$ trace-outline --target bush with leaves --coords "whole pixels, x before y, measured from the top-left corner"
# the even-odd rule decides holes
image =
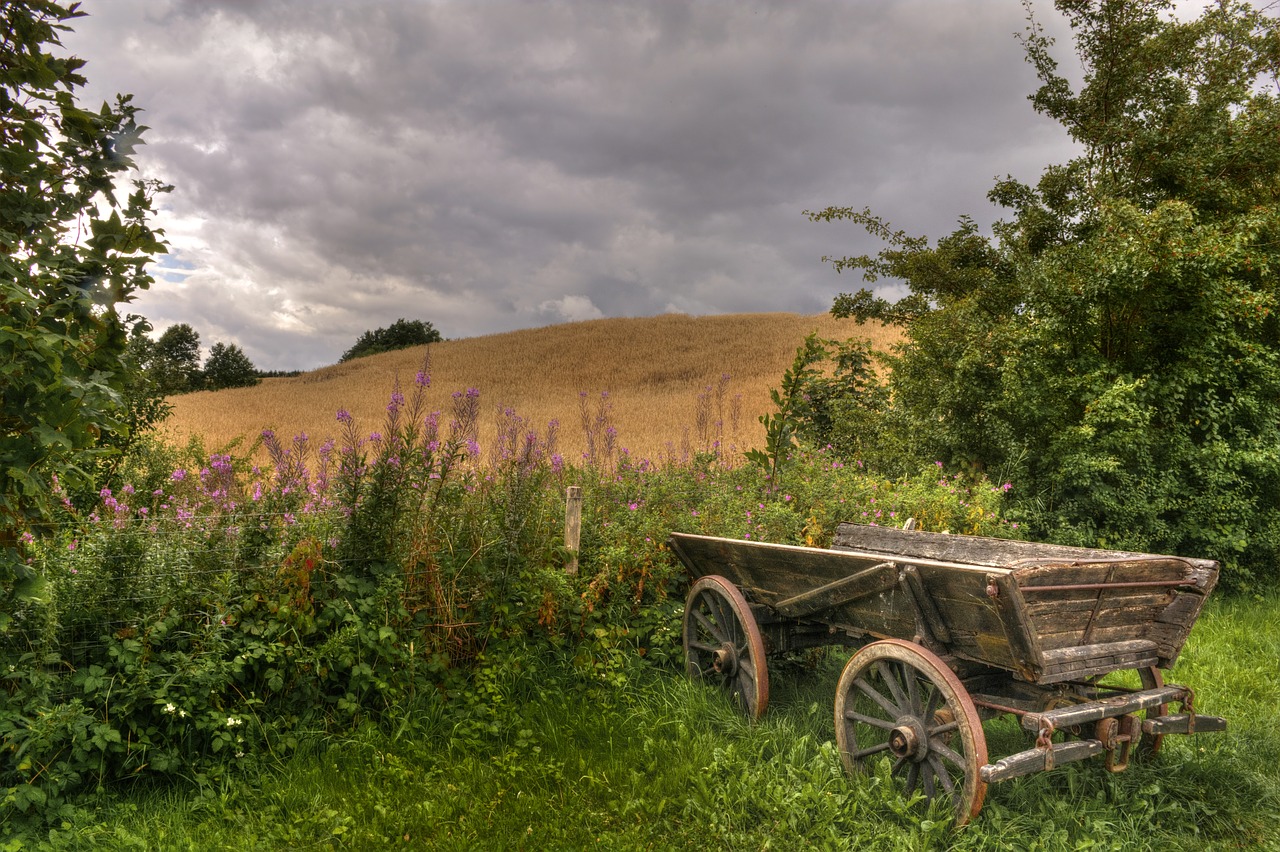
[[[240,387],[250,387],[256,385],[261,381],[252,362],[237,344],[214,343],[202,371],[205,388],[212,390]]]
[[[1072,29],[1085,77],[1078,92],[1057,69],[1051,42],[1032,16],[1022,44],[1042,83],[1031,99],[1035,109],[1062,123],[1081,149],[1075,160],[1047,168],[1035,187],[1010,178],[998,182],[989,197],[1013,213],[986,238],[970,219],[934,245],[892,229],[870,212],[836,207],[808,214],[818,221],[850,220],[890,243],[879,255],[836,259],[834,266],[907,282],[911,295],[893,305],[865,290],[837,298],[834,313],[901,323],[907,340],[891,359],[890,405],[878,422],[883,439],[875,461],[888,470],[908,469],[940,458],[951,468],[998,472],[1021,485],[1017,508],[1041,535],[1065,542],[1212,557],[1227,564],[1226,583],[1239,587],[1275,581],[1280,560],[1280,325],[1276,270],[1280,268],[1280,149],[1274,144],[1280,99],[1259,81],[1274,80],[1280,68],[1280,30],[1275,19],[1239,1],[1214,5],[1196,20],[1178,21],[1163,0],[1083,2],[1057,2]]]
[[[442,337],[432,323],[419,320],[409,321],[401,318],[387,327],[364,332],[353,346],[341,355],[340,362],[345,362],[357,358],[441,341]]]
[[[115,182],[133,168],[132,156],[144,128],[136,123],[137,109],[126,95],[92,113],[76,104],[76,90],[85,84],[82,60],[61,54],[61,36],[81,11],[49,0],[13,0],[0,7],[0,144],[4,159],[4,179],[0,189],[0,361],[0,633],[18,609],[39,596],[39,580],[27,566],[20,540],[25,532],[39,529],[49,514],[55,478],[73,490],[86,485],[99,458],[115,450],[105,436],[122,434],[126,427],[119,400],[129,376],[122,362],[134,317],[120,315],[119,307],[152,282],[146,266],[164,247],[161,233],[148,226],[154,194],[169,189],[151,181],[135,180],[133,192],[121,198]]]

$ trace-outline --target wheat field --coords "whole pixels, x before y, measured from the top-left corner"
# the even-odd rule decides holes
[[[560,421],[558,448],[567,460],[580,459],[585,447],[580,394],[586,392],[593,417],[598,412],[602,392],[608,392],[609,420],[617,431],[617,445],[635,457],[657,460],[704,448],[705,441],[721,438],[726,450],[738,452],[764,442],[758,416],[773,409],[768,391],[777,385],[805,336],[813,331],[826,338],[866,337],[882,350],[899,338],[896,330],[820,315],[773,313],[692,317],[680,314],[586,321],[443,342],[429,346],[431,386],[428,391],[429,409],[449,413],[452,392],[475,387],[481,393],[480,442],[484,447],[495,434],[498,410],[509,406],[542,436],[549,420]],[[350,411],[364,433],[378,430],[397,379],[408,394],[429,347],[416,347],[329,366],[294,377],[266,379],[257,387],[188,394],[173,398],[173,415],[163,426],[164,439],[180,444],[197,435],[209,451],[220,450],[240,438],[240,452],[247,450],[265,427],[284,437],[307,433],[313,445],[340,434],[335,415],[340,408]]]

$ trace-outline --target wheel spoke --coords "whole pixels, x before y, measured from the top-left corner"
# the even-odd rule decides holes
[[[872,755],[887,751],[889,748],[888,740],[884,742],[856,751],[852,755],[855,760],[861,760]]]
[[[689,648],[691,649],[708,653],[712,653],[719,648],[715,646],[691,640],[688,644]]]
[[[908,693],[908,705],[911,713],[918,713],[921,708],[918,675],[912,670],[903,666],[903,673],[905,677]]]
[[[883,719],[866,715],[850,710],[845,710],[844,715],[847,720],[860,722],[886,731],[891,730],[896,726],[896,721]]]
[[[952,721],[932,728],[931,727],[928,731],[930,738],[935,737],[942,734],[957,730],[959,729],[959,721]]]
[[[967,766],[967,762],[964,757],[946,745],[939,741],[930,740],[929,746],[931,751],[940,755],[949,762],[956,766],[963,772]]]
[[[875,662],[875,669],[888,687],[896,704],[895,711],[890,711],[895,717],[902,715],[908,708],[908,700],[900,684],[899,679],[904,673],[898,665],[890,665],[887,661],[880,660]]]
[[[717,628],[700,609],[696,609],[691,612],[699,625],[716,640],[723,641],[723,637]]]
[[[936,776],[948,794],[954,794],[955,785],[953,780],[940,759],[932,752],[927,756],[927,761],[933,769]]]
[[[906,793],[908,797],[914,792],[920,777],[920,768],[919,763],[911,762],[908,768],[906,783]]]
[[[874,689],[868,681],[863,678],[859,677],[853,683],[868,697],[883,709],[890,718],[896,719],[899,714],[890,701]]]
[[[935,775],[926,767],[922,773],[923,789],[926,799],[931,801],[936,796],[936,791],[933,779]]]
[[[926,720],[932,719],[938,707],[938,703],[941,696],[940,691],[931,682],[929,692],[929,696],[926,703],[922,718]]]
[[[739,638],[737,627],[737,620],[728,601],[720,596],[713,596],[713,603],[715,610],[716,623],[721,626],[721,633],[719,637],[721,641],[737,646]]]

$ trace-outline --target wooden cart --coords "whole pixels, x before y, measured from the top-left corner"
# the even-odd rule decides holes
[[[835,700],[836,739],[847,771],[867,774],[886,759],[904,794],[949,800],[960,825],[979,813],[987,785],[1101,754],[1112,771],[1124,770],[1131,757],[1158,751],[1164,734],[1225,731],[1224,719],[1195,714],[1192,689],[1163,683],[1160,672],[1174,663],[1218,575],[1218,564],[1208,560],[1069,547],[842,523],[829,550],[674,533],[668,544],[695,578],[684,613],[684,645],[689,675],[718,684],[753,718],[762,715],[769,699],[767,656],[832,643],[860,646],[842,672]],[[989,761],[983,721],[1009,715],[1019,720],[1029,748]]]

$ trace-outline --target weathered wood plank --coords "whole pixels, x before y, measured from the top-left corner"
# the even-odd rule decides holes
[[[1119,625],[1110,627],[1096,628],[1091,632],[1088,642],[1084,641],[1083,629],[1061,633],[1041,632],[1039,636],[1043,648],[1047,651],[1078,645],[1104,644],[1134,639],[1141,639],[1158,643],[1153,636],[1149,635],[1151,631],[1148,626]]]
[[[1085,661],[1102,657],[1152,651],[1157,647],[1151,641],[1138,639],[1063,648],[1044,652],[1043,658],[1046,665],[1063,665],[1077,661]]]
[[[871,551],[959,562],[988,567],[1010,567],[1024,560],[1053,560],[1080,561],[1147,557],[1151,555],[1124,551],[1083,548],[974,536],[954,535],[849,523],[842,523],[837,528],[833,548]],[[1186,559],[1193,565],[1216,571],[1217,563],[1202,559]]]
[[[1049,562],[1015,568],[1013,574],[1024,594],[1031,595],[1038,586],[1100,585],[1116,585],[1117,590],[1133,583],[1153,583],[1192,582],[1194,567],[1190,562],[1176,557],[1143,557],[1130,559],[1060,562]]]
[[[995,595],[993,599],[1002,621],[1005,635],[1014,663],[1014,671],[1026,680],[1035,681],[1042,666],[1042,644],[1032,629],[1032,624],[1025,611],[1025,602],[1013,578],[1007,573],[993,572],[987,575],[988,587],[994,586]]]
[[[884,562],[811,590],[780,601],[773,607],[782,615],[790,617],[803,617],[817,614],[841,604],[845,604],[866,596],[878,593],[894,587],[898,577],[898,567],[892,562]]]
[[[995,763],[985,765],[978,770],[982,780],[988,783],[993,783],[1023,776],[1067,763],[1083,760],[1103,752],[1104,748],[1101,742],[1095,739],[1054,743],[1049,749],[1032,748],[1003,758]]]
[[[1037,595],[1027,599],[1027,612],[1034,620],[1043,615],[1049,617],[1058,617],[1061,613],[1082,612],[1087,614],[1092,612],[1098,600],[1098,592],[1067,593],[1063,592],[1052,595]],[[1171,603],[1175,596],[1173,590],[1164,590],[1152,593],[1124,594],[1117,592],[1105,592],[1103,598],[1105,609],[1126,609],[1151,608],[1161,612]]]

